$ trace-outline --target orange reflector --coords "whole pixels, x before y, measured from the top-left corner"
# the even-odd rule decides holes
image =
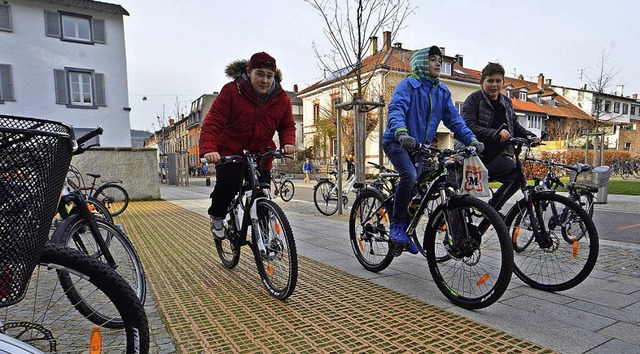
[[[489,273],[487,273],[481,277],[480,278],[475,285],[480,286],[486,282],[490,276]]]
[[[277,234],[280,234],[280,230],[281,230],[280,226],[278,222],[275,222],[274,224],[274,228]]]
[[[95,206],[92,204],[87,204],[88,209],[92,212],[96,211],[95,210]]]
[[[364,252],[364,247],[363,243],[361,239],[358,240],[359,247],[362,252]]]
[[[576,258],[578,255],[578,248],[579,250],[578,244],[578,240],[576,239],[574,239],[573,244],[573,254],[572,252],[573,258]]]
[[[271,277],[274,273],[274,270],[273,269],[270,265],[267,265],[267,272]]]
[[[93,326],[93,327],[90,340],[90,354],[98,354],[102,353],[102,338],[99,326]]]
[[[517,242],[518,237],[520,228],[519,224],[517,227],[516,225],[515,231],[514,229],[512,240],[513,238],[513,242]]]
[[[386,222],[388,221],[386,213],[384,209],[381,209],[380,212],[381,215],[383,220]]]

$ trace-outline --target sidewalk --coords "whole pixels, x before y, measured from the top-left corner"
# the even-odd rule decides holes
[[[575,288],[559,293],[547,293],[530,288],[514,276],[508,290],[498,302],[488,308],[476,311],[469,311],[454,306],[436,289],[423,257],[404,254],[393,261],[389,268],[379,273],[370,273],[362,268],[353,255],[347,234],[348,227],[344,217],[324,217],[319,214],[301,213],[296,206],[310,202],[297,200],[295,195],[294,200],[288,203],[280,202],[292,225],[299,254],[367,281],[402,293],[422,302],[445,310],[561,353],[640,353],[640,253],[638,245],[601,241],[600,254],[596,267],[588,279]],[[161,198],[183,208],[205,216],[211,187],[180,187],[161,185]],[[607,207],[634,210],[640,210],[640,197],[609,195]],[[301,181],[296,181],[296,188],[310,188],[314,185],[303,185]]]

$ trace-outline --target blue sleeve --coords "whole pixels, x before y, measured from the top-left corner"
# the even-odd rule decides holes
[[[388,107],[387,124],[387,131],[389,129],[394,137],[398,128],[407,128],[406,120],[407,118],[406,114],[409,110],[410,104],[410,95],[411,87],[406,80],[402,80],[396,87]]]
[[[446,88],[445,92],[443,105],[444,112],[443,113],[443,123],[454,135],[455,139],[463,142],[467,146],[471,144],[471,139],[475,138],[475,134],[467,127],[465,121],[460,115],[452,100],[450,91]]]

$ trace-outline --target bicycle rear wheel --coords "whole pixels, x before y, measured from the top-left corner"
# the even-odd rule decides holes
[[[433,278],[440,291],[455,305],[468,309],[480,309],[495,303],[507,289],[513,271],[513,251],[504,222],[493,208],[483,201],[469,196],[454,196],[444,205],[438,206],[430,219],[425,233],[424,244],[427,250],[427,261]],[[440,251],[443,243],[449,243],[449,240],[455,240],[452,246],[448,248],[449,256],[445,258],[441,257]]]
[[[52,244],[47,244],[41,257],[39,266],[34,271],[26,294],[21,302],[0,310],[0,332],[16,338],[46,353],[88,352],[92,329],[97,326],[77,311],[77,303],[65,293],[59,283],[59,275],[67,274],[73,282],[76,289],[82,289],[86,297],[83,302],[98,305],[102,314],[109,314],[108,318],[98,324],[102,338],[102,352],[149,353],[149,329],[146,315],[142,305],[131,288],[117,273],[101,262],[79,251]],[[120,319],[123,323],[117,330],[110,325],[112,319]]]
[[[361,191],[354,201],[350,215],[349,222],[349,234],[351,246],[355,256],[359,263],[367,270],[373,272],[378,272],[383,270],[389,266],[393,259],[392,247],[390,247],[389,233],[390,227],[390,215],[384,203],[385,199],[382,194],[375,190],[367,189]]]
[[[534,288],[547,291],[560,291],[572,288],[579,284],[588,276],[595,266],[599,250],[599,244],[597,230],[590,217],[578,204],[563,196],[552,193],[535,193],[533,197],[533,205],[536,212],[533,221],[539,228],[542,224],[547,231],[538,241],[534,238],[531,220],[526,211],[524,200],[519,201],[508,211],[505,221],[514,244],[520,244],[515,248],[514,265],[514,273],[525,283]],[[570,239],[566,240],[562,237],[564,232]],[[530,240],[522,243],[521,239]]]
[[[292,181],[290,180],[284,180],[280,186],[280,195],[283,201],[287,202],[291,200],[293,198],[295,191],[295,187]]]
[[[298,274],[298,263],[296,245],[290,223],[281,208],[274,202],[270,200],[257,200],[257,224],[252,227],[252,247],[257,268],[263,284],[272,296],[281,300],[288,298],[295,290]]]
[[[314,191],[314,203],[319,212],[326,216],[330,216],[336,213],[338,209],[338,201],[337,190],[334,188],[336,183],[326,180],[320,182],[315,186]]]
[[[116,216],[124,212],[128,205],[129,201],[129,196],[126,190],[122,186],[115,184],[107,184],[97,189],[93,196],[95,198],[105,205],[110,212],[111,216]]]

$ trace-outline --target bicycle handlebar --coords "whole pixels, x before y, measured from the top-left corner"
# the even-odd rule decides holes
[[[97,136],[103,134],[104,130],[102,127],[98,126],[97,128],[84,135],[77,139],[75,141],[77,145],[73,153],[74,155],[78,155],[83,153],[92,147],[101,145],[98,143],[92,144],[86,147],[83,146],[84,143]]]

